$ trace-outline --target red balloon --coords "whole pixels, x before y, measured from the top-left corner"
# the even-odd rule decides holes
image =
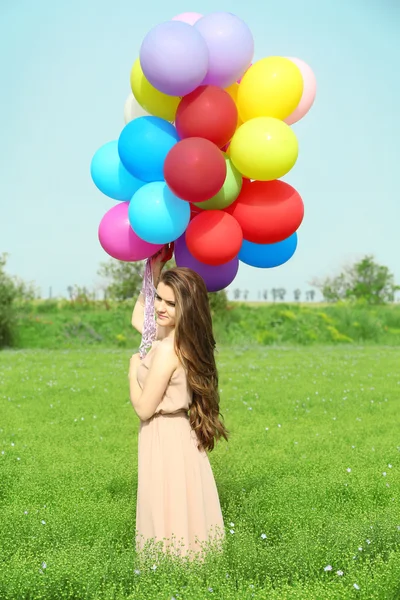
[[[185,235],[185,242],[190,253],[199,261],[206,264],[215,266],[227,263],[237,256],[240,250],[243,240],[243,236],[241,228],[236,219],[224,211],[218,210],[207,210],[195,216],[188,226]]]
[[[200,213],[204,210],[195,205],[191,204],[190,205],[190,220],[191,220]]]
[[[303,202],[297,191],[291,185],[279,180],[270,181],[255,181],[247,183],[243,186],[240,194],[236,201],[224,210],[233,216],[241,226],[244,239],[251,242],[261,244],[269,244],[281,241],[292,235],[298,228],[303,220],[304,212]]]
[[[164,175],[166,183],[173,193],[181,199],[191,202],[201,202],[211,199],[221,188],[225,181],[227,169],[224,156],[217,146],[208,140],[197,137],[191,137],[183,140],[174,145],[168,153],[164,163]]]
[[[190,137],[201,137],[209,140],[221,148],[227,144],[235,132],[238,119],[238,112],[235,103],[229,93],[218,87],[213,85],[199,86],[194,91],[183,97],[179,105],[176,113],[175,124],[179,135],[182,139]]]

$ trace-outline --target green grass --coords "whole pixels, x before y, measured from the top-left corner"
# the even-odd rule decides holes
[[[0,474],[1,543],[0,600],[121,599],[138,600],[269,599],[273,600],[400,599],[400,440],[399,435],[400,349],[380,346],[291,348],[245,347],[222,348],[218,358],[221,380],[221,409],[231,436],[228,444],[222,440],[210,457],[219,492],[227,535],[223,556],[210,556],[205,565],[181,565],[159,557],[139,567],[134,547],[137,470],[137,441],[138,421],[128,399],[127,374],[130,351],[122,349],[40,350],[7,351],[0,354]]]

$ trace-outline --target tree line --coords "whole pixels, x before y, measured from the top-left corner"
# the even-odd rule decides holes
[[[272,288],[270,292],[266,289],[258,292],[257,296],[258,300],[267,302],[268,300],[272,299],[273,303],[277,300],[281,301],[285,301],[287,293],[287,290],[284,288]],[[235,288],[232,293],[233,295],[233,299],[237,301],[242,300],[247,301],[249,297],[249,290],[242,290],[238,288]],[[316,293],[315,290],[307,290],[305,293],[305,301],[313,301]],[[301,300],[302,292],[300,289],[295,289],[293,292],[293,297],[295,302],[299,302]]]
[[[369,255],[352,265],[345,267],[339,275],[327,277],[320,280],[315,279],[308,284],[320,291],[324,302],[333,303],[341,301],[356,302],[360,301],[369,305],[376,305],[394,302],[396,293],[400,288],[394,281],[394,276],[386,266],[377,264],[373,256]],[[12,334],[16,321],[17,307],[22,303],[28,303],[40,297],[36,284],[24,282],[21,278],[9,275],[6,271],[7,254],[3,252],[0,256],[0,348],[12,345]],[[135,298],[141,289],[144,263],[128,263],[110,259],[109,261],[101,263],[97,273],[103,280],[102,288],[103,300],[123,301]],[[86,286],[79,287],[75,284],[67,287],[70,303],[92,302],[96,300],[96,294],[90,292]],[[266,289],[259,291],[259,300],[286,301],[288,291],[284,288],[273,288],[270,292]],[[228,301],[226,291],[209,294],[212,310],[225,310]],[[248,291],[235,288],[233,292],[234,299],[246,301],[249,295]],[[306,291],[304,297],[306,301],[314,301],[315,291],[311,289]],[[294,301],[299,302],[302,296],[301,289],[294,289],[293,294]],[[171,260],[166,267],[175,266]]]

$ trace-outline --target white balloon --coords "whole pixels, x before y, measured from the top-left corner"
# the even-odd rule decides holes
[[[136,118],[144,116],[149,116],[149,113],[144,110],[137,101],[134,96],[132,92],[131,92],[128,97],[125,103],[124,110],[124,119],[125,125]]]

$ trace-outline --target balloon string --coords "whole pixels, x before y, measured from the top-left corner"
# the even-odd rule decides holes
[[[150,258],[146,260],[144,274],[144,279],[141,292],[143,293],[145,299],[144,316],[144,321],[142,334],[142,338],[139,350],[139,354],[141,359],[145,357],[153,342],[156,338],[156,325],[154,313],[154,304],[155,290],[153,280],[151,265],[151,260]]]

